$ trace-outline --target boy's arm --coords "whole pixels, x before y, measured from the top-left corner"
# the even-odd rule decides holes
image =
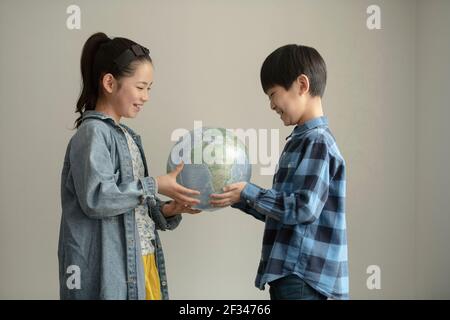
[[[268,216],[278,220],[285,224],[311,223],[318,218],[323,209],[328,196],[330,175],[329,174],[329,158],[328,148],[326,144],[323,140],[319,139],[311,142],[301,154],[302,158],[299,163],[292,178],[294,180],[287,182],[295,185],[294,191],[289,193],[272,189],[263,189],[249,182],[241,192],[241,202],[244,201],[259,214]]]
[[[251,215],[255,218],[261,221],[265,222],[265,216],[249,206],[250,205],[247,205],[245,201],[242,200],[230,206],[237,209],[239,209],[244,212]]]

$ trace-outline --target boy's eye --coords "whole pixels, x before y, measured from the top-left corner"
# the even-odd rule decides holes
[[[138,89],[143,90],[145,88],[137,87]]]

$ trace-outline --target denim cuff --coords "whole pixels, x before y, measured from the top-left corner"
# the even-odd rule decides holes
[[[144,204],[147,198],[149,198],[150,202],[152,205],[156,205],[155,194],[156,196],[157,189],[157,185],[156,180],[152,177],[147,176],[139,179],[141,183],[143,190],[144,194],[141,197],[141,204]]]
[[[158,227],[158,229],[163,230],[172,230],[176,228],[178,226],[182,219],[182,215],[181,214],[177,214],[173,216],[169,217],[165,217],[163,213],[162,207],[167,203],[171,201],[162,201],[158,198],[157,198],[159,222]]]
[[[176,215],[169,217],[165,217],[166,223],[166,229],[168,230],[172,230],[176,228],[178,226],[182,219],[182,215],[180,214],[176,214]]]

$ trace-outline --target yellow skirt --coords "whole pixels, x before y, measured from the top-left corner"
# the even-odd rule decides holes
[[[143,260],[143,264],[145,277],[146,300],[161,300],[161,296],[160,281],[156,264],[155,254],[150,254],[148,255],[142,256]]]

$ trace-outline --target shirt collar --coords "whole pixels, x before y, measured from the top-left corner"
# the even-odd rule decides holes
[[[90,118],[94,118],[103,120],[107,120],[114,125],[117,129],[122,130],[121,126],[128,130],[129,133],[133,136],[140,138],[140,137],[136,132],[126,125],[122,123],[119,123],[119,125],[117,125],[114,119],[110,116],[104,113],[94,110],[88,110],[83,113],[83,120]]]
[[[300,125],[296,125],[295,127],[290,135],[286,137],[286,140],[294,136],[298,136],[311,129],[322,126],[328,126],[328,119],[325,115],[320,117],[314,118],[305,122],[304,124]]]
[[[112,120],[113,123],[116,124],[114,119],[110,116],[104,113],[94,110],[88,110],[83,113],[83,120],[87,119],[88,118],[95,118],[103,120],[109,119]]]

